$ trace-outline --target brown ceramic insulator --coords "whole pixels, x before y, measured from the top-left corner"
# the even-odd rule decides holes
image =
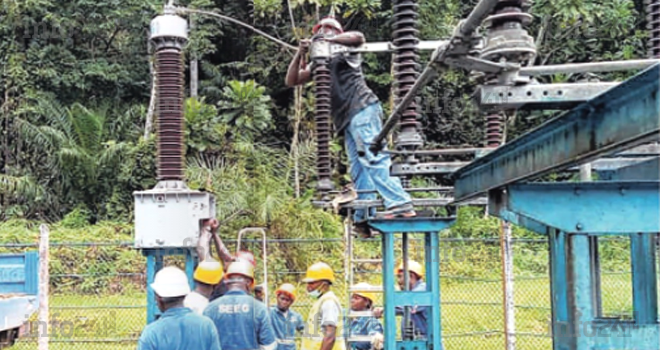
[[[158,180],[184,180],[184,118],[183,111],[184,93],[183,89],[184,83],[183,60],[181,51],[176,49],[163,49],[156,52],[155,68],[157,76],[157,104],[156,117],[158,160]]]

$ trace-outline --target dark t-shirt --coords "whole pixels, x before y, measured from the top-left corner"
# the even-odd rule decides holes
[[[228,290],[227,286],[225,282],[225,279],[222,279],[220,283],[215,287],[209,299],[209,301],[213,301],[218,298],[222,297]]]
[[[332,57],[329,64],[329,68],[331,75],[331,103],[333,123],[337,134],[341,135],[355,114],[372,103],[378,102],[378,98],[372,90],[367,85],[361,67],[362,61],[359,53],[351,53],[346,52],[339,53]]]

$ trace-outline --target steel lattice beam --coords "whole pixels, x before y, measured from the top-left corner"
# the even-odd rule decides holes
[[[605,154],[616,152],[657,139],[660,129],[660,63],[570,111],[544,124],[532,131],[458,170],[455,174],[455,202],[460,202],[494,189],[594,160]]]

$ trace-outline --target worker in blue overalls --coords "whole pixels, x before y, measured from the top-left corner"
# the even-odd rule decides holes
[[[177,267],[169,266],[160,270],[156,275],[154,281],[150,286],[154,291],[158,307],[162,313],[159,319],[146,327],[138,340],[138,350],[184,350],[188,349],[205,350],[221,350],[218,333],[213,323],[207,318],[195,313],[190,309],[183,306],[184,298],[190,291],[189,281],[185,273]]]
[[[301,315],[290,308],[295,301],[296,297],[295,287],[292,284],[286,283],[280,286],[275,292],[277,302],[276,306],[271,307],[270,314],[271,320],[275,333],[277,343],[277,350],[296,350],[295,338],[296,333],[301,333],[304,329],[305,325]]]
[[[350,332],[350,337],[359,336],[370,336],[371,340],[362,342],[351,342],[351,350],[369,350],[373,349],[378,350],[382,349],[384,340],[383,333],[384,332],[382,324],[374,316],[359,316],[361,317],[351,318],[351,322],[349,326]],[[374,287],[366,283],[359,283],[352,287],[353,293],[350,300],[351,311],[356,312],[371,311],[375,300],[375,294],[371,291]]]
[[[275,350],[277,346],[267,307],[249,294],[254,284],[254,266],[248,261],[244,259],[238,259],[230,264],[225,275],[227,288],[227,292],[222,296],[209,304],[203,314],[212,320],[218,332],[222,350]]]
[[[410,312],[413,328],[413,337],[417,339],[427,339],[428,325],[428,307],[424,306],[416,306],[411,308],[411,312]],[[427,291],[426,283],[423,281],[424,275],[424,269],[422,265],[415,261],[409,260],[408,264],[409,274],[409,291],[416,292]],[[399,287],[403,290],[405,281],[403,271],[403,261],[396,270]],[[374,317],[381,317],[384,310],[381,308],[376,308],[374,311]],[[404,314],[404,307],[395,307],[396,315],[399,316]],[[402,334],[404,334],[405,326],[402,318],[401,328]]]

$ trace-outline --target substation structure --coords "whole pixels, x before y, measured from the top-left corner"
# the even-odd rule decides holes
[[[385,304],[385,350],[442,349],[439,262],[439,232],[455,223],[456,205],[487,205],[490,214],[548,237],[550,249],[553,337],[553,349],[656,349],[660,343],[655,247],[660,225],[660,189],[658,136],[660,131],[660,30],[660,6],[656,0],[648,4],[649,59],[625,61],[532,66],[537,53],[534,41],[525,28],[532,21],[527,0],[481,0],[447,40],[421,41],[418,37],[418,5],[416,0],[394,0],[392,43],[370,43],[353,50],[314,41],[310,54],[315,63],[317,162],[319,200],[314,204],[330,208],[332,195],[338,194],[330,181],[331,165],[329,146],[332,130],[330,119],[330,77],[327,67],[330,56],[350,52],[393,52],[395,107],[373,144],[365,145],[373,152],[389,152],[394,158],[392,174],[400,177],[408,192],[439,193],[435,198],[413,199],[415,207],[445,208],[446,215],[423,215],[410,219],[380,220],[372,210],[383,206],[374,192],[342,206],[349,212],[363,207],[371,213],[366,223],[382,234],[383,288]],[[147,258],[147,284],[151,284],[166,255],[184,256],[190,281],[198,256],[196,248],[209,220],[215,217],[215,199],[211,194],[188,189],[183,176],[183,47],[188,37],[186,21],[174,13],[182,9],[166,5],[164,13],[151,21],[151,41],[154,48],[157,88],[158,184],[152,189],[135,192],[135,245]],[[425,150],[417,92],[434,77],[449,69],[470,70],[476,84],[475,101],[486,118],[485,147]],[[601,315],[597,239],[605,235],[627,236],[631,242],[634,320],[604,319]],[[396,290],[394,274],[396,255],[394,240],[401,235],[405,277],[408,270],[408,236],[414,234],[423,234],[427,291]],[[563,110],[559,116],[501,147],[505,113],[520,110]],[[624,82],[581,82],[558,84],[540,84],[536,77],[547,75],[621,71],[642,70]],[[536,183],[532,181],[553,172],[576,171],[582,164],[590,164],[599,181]],[[418,305],[430,306],[430,322],[427,337],[419,339],[410,325],[410,309]],[[448,176],[454,186],[426,188],[409,188],[412,176]],[[152,290],[148,287],[148,323],[159,316]],[[395,307],[404,307],[404,330],[398,339]],[[601,331],[580,334],[585,324],[598,330],[625,329],[624,337]],[[421,70],[419,53],[431,49],[429,63]],[[383,147],[387,136],[397,129],[393,150]],[[459,155],[473,159],[459,162],[450,160]],[[362,260],[350,258],[351,269]]]
[[[487,205],[489,214],[548,237],[550,247],[553,348],[558,350],[617,349],[657,349],[660,345],[655,247],[660,225],[659,139],[660,127],[660,29],[660,6],[656,0],[648,5],[650,59],[543,66],[532,66],[537,54],[535,42],[525,29],[532,21],[529,2],[522,0],[481,0],[447,40],[420,41],[417,36],[418,5],[415,0],[394,1],[393,43],[369,43],[353,50],[321,42],[312,42],[311,55],[316,64],[314,75],[316,97],[319,197],[315,204],[328,207],[333,194],[337,194],[330,181],[330,77],[326,66],[332,56],[346,52],[393,52],[395,108],[384,124],[382,131],[368,147],[372,152],[389,152],[394,158],[392,174],[400,177],[408,192],[441,193],[434,198],[412,199],[416,207],[445,207],[445,216],[423,215],[416,218],[383,220],[373,213],[382,206],[374,191],[358,191],[360,198],[341,207],[348,211],[346,240],[351,244],[350,213],[356,209],[366,209],[370,214],[367,223],[381,234],[383,287],[375,289],[384,293],[386,350],[442,349],[439,255],[439,232],[455,223],[456,207],[462,205]],[[430,150],[421,150],[424,144],[419,122],[419,90],[432,79],[448,69],[468,70],[476,83],[475,100],[486,118],[485,147]],[[604,318],[601,311],[598,248],[598,238],[606,235],[630,238],[634,313],[633,320]],[[395,261],[401,259],[407,277],[409,252],[408,235],[423,234],[427,290],[419,293],[395,288]],[[518,138],[502,146],[504,114],[525,110],[560,110],[560,115]],[[538,76],[621,71],[642,71],[624,82],[581,81],[557,84],[539,83]],[[582,182],[532,182],[550,173],[584,171],[586,163],[599,180],[593,182],[590,175]],[[421,305],[430,307],[428,335],[420,340],[411,329],[410,309]],[[410,177],[449,175],[453,186],[428,188],[410,188]],[[349,246],[348,279],[352,285],[355,265],[374,261],[354,258]],[[396,307],[404,307],[404,328],[399,339],[395,312]],[[433,49],[429,62],[422,70],[418,61],[420,51]],[[442,160],[455,155],[473,155],[473,160],[459,162]],[[392,151],[383,146],[387,136],[397,129]],[[401,234],[402,250],[397,259],[394,241]],[[347,341],[364,341],[363,337],[355,337]]]

